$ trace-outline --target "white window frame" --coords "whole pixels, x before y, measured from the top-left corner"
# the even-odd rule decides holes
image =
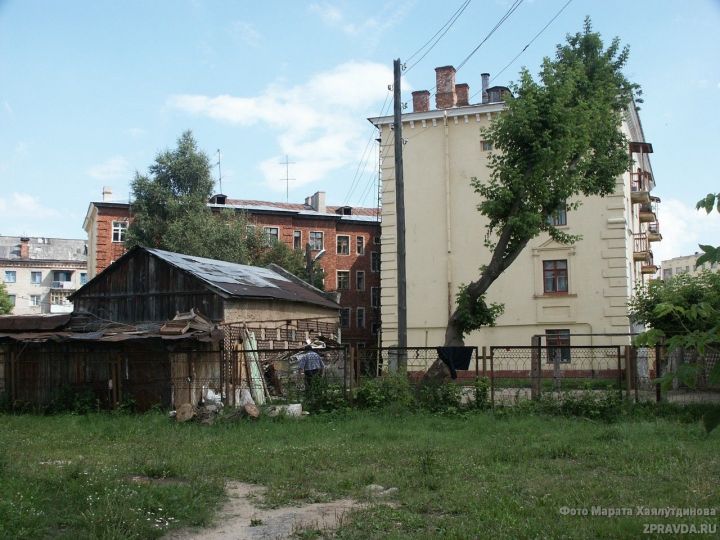
[[[481,143],[481,150],[484,152],[490,152],[494,150],[493,146],[491,142],[486,140],[482,140]]]
[[[293,233],[293,249],[298,250],[303,250],[302,237],[302,231],[300,230],[294,230]]]
[[[366,284],[365,271],[361,270],[357,270],[356,273],[355,280],[356,290],[360,291],[364,291],[366,287]],[[360,285],[360,279],[362,276],[362,288]]]
[[[112,221],[112,243],[120,243],[124,242],[127,233],[128,225],[128,221]]]
[[[314,251],[319,251],[324,249],[324,233],[321,231],[310,231],[309,236],[310,249]],[[317,242],[319,239],[319,248]]]
[[[31,271],[31,284],[35,285],[39,285],[42,284],[42,272],[40,271]],[[36,281],[34,278],[39,275],[39,279]]]
[[[267,244],[270,246],[273,245],[273,240],[276,242],[280,241],[279,236],[280,231],[279,227],[268,226],[264,226],[263,229]]]
[[[365,238],[362,236],[356,236],[356,254],[361,256],[366,254],[365,253]]]
[[[336,235],[336,251],[337,255],[348,256],[350,255],[350,235]],[[343,247],[347,250],[341,251],[340,239],[345,239],[346,241]]]
[[[345,290],[351,290],[351,272],[348,270],[336,270],[336,288],[338,291]],[[340,275],[342,274],[347,276],[347,287],[340,287]]]
[[[41,295],[30,295],[29,300],[29,305],[32,307],[40,306],[41,302]]]
[[[4,283],[13,283],[13,284],[17,282],[17,272],[13,270],[6,270],[4,276]],[[12,276],[11,279],[10,278],[9,280],[10,276]]]
[[[364,329],[366,325],[365,308],[363,307],[357,307],[356,310],[356,328],[360,329]]]
[[[88,281],[88,276],[87,272],[81,272],[80,275],[80,285],[83,285],[87,283]]]

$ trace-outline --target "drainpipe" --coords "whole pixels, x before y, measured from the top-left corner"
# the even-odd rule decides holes
[[[453,310],[452,291],[453,275],[453,271],[451,258],[452,254],[451,206],[450,171],[449,144],[449,131],[447,110],[443,110],[444,122],[444,167],[446,206],[446,223],[447,255],[446,269],[447,277],[447,298],[448,322]]]

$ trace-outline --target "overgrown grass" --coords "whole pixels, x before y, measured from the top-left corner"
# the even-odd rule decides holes
[[[638,419],[622,419],[614,423],[540,414],[540,410],[471,412],[455,416],[411,413],[397,407],[390,412],[349,411],[297,420],[286,418],[221,423],[208,427],[190,423],[177,425],[158,412],[139,416],[105,414],[40,416],[26,415],[0,415],[0,538],[153,538],[176,526],[209,524],[223,497],[223,481],[233,479],[269,486],[265,504],[274,505],[349,497],[365,498],[364,486],[373,483],[400,488],[392,506],[374,504],[351,515],[336,535],[341,538],[584,538],[641,536],[644,522],[718,523],[718,518],[576,517],[560,515],[560,507],[663,507],[720,508],[720,433],[705,434],[698,422],[685,423],[667,409],[662,419],[649,409]],[[137,475],[158,479],[141,484],[131,478]]]

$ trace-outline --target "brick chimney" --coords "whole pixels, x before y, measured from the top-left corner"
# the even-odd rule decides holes
[[[456,106],[455,79],[456,69],[452,66],[443,66],[435,69],[436,73],[436,109],[448,109]]]
[[[413,104],[413,112],[425,112],[429,111],[430,93],[428,90],[421,90],[412,92]]]
[[[21,237],[20,240],[20,258],[23,259],[29,259],[29,246],[30,238],[28,237]]]
[[[463,106],[469,106],[469,85],[466,83],[463,83],[455,85],[456,100],[456,104],[458,107]]]
[[[489,103],[489,96],[487,92],[489,85],[490,73],[481,73],[482,87],[482,104]]]
[[[309,197],[310,201],[310,206],[317,212],[322,213],[326,213],[325,192],[319,191]]]
[[[111,202],[112,198],[112,188],[109,186],[104,186],[103,188],[102,197],[102,201],[105,202]]]

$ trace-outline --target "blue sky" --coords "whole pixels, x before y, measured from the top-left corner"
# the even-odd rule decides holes
[[[406,59],[436,33],[463,1],[441,3],[418,0],[307,2],[285,0],[258,2],[182,0],[132,1],[72,1],[0,0],[0,234],[83,238],[82,221],[90,201],[101,199],[102,186],[112,186],[115,198],[126,202],[134,170],[145,171],[158,151],[172,147],[183,130],[192,129],[201,148],[214,158],[217,148],[222,152],[223,192],[234,198],[285,200],[284,155],[290,159],[290,200],[298,202],[318,189],[326,191],[329,204],[373,205],[376,195],[376,149],[367,117],[378,115],[388,94],[393,58]],[[704,216],[694,210],[695,200],[720,186],[714,162],[720,137],[720,0],[604,0],[573,0],[554,22],[493,84],[507,84],[524,64],[533,72],[568,32],[579,31],[586,14],[608,42],[615,35],[632,47],[626,75],[643,86],[645,101],[640,112],[646,136],[655,148],[653,160],[664,240],[655,252],[660,259],[692,252],[698,242],[720,244],[720,215]],[[409,91],[434,87],[434,66],[460,64],[509,8],[511,0],[472,0],[455,24],[423,60],[406,73],[403,85],[409,103]],[[481,72],[498,73],[567,2],[563,0],[526,0],[456,75],[458,82],[469,82],[472,95],[479,89]]]

